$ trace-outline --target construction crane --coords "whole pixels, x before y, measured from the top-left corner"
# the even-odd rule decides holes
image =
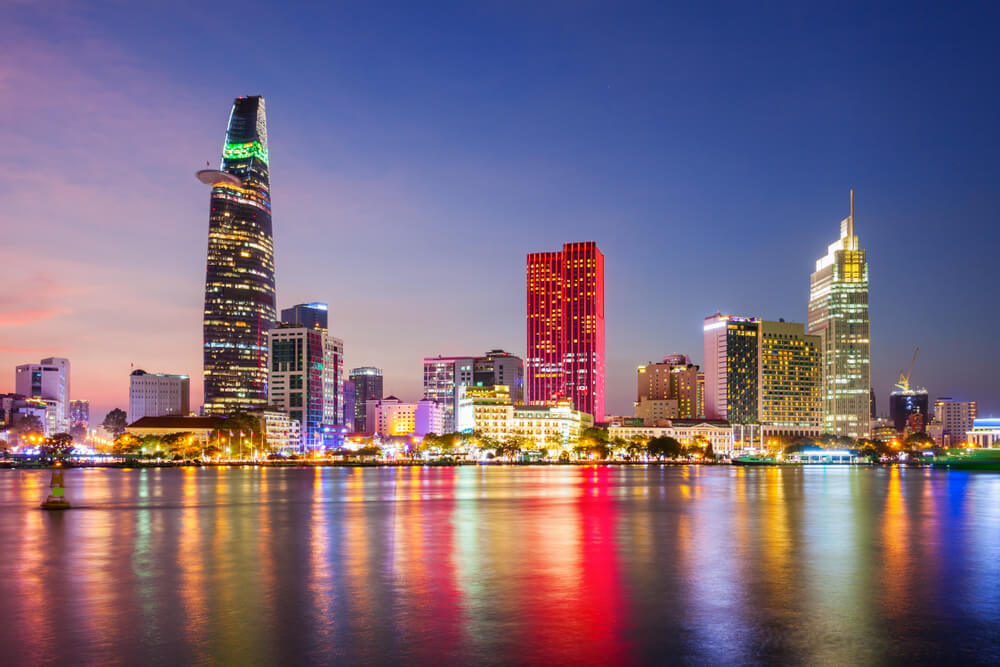
[[[910,379],[919,348],[920,347],[916,347],[912,358],[908,373],[905,376],[901,371],[899,375],[899,381],[895,386],[904,391],[909,391],[909,387]]]

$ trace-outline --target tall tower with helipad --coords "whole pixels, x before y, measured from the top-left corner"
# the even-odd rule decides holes
[[[276,320],[274,266],[265,103],[263,96],[235,98],[230,116],[220,170],[207,169],[197,172],[198,179],[211,187],[203,333],[204,379],[204,408],[207,413],[223,414],[266,406],[268,354],[266,333]]]

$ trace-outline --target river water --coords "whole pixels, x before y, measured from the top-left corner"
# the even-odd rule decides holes
[[[64,664],[527,664],[601,663],[783,664],[987,663],[1000,661],[1000,474],[857,467],[764,468],[710,467],[493,467],[448,468],[269,468],[70,470],[66,475],[70,512],[50,513],[36,509],[48,490],[49,472],[0,470],[0,663],[5,665]]]

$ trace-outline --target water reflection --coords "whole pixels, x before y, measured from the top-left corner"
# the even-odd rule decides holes
[[[865,663],[999,660],[995,627],[1000,614],[1000,475],[860,468],[761,469],[654,467],[538,467],[353,469],[69,470],[66,481],[76,509],[62,515],[36,510],[49,482],[45,471],[0,471],[0,539],[9,568],[0,580],[0,641],[6,665],[48,662],[122,663],[511,662]]]

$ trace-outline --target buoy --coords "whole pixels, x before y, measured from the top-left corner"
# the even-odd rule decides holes
[[[64,480],[63,470],[60,467],[53,470],[50,485],[50,494],[41,507],[46,510],[63,510],[70,509],[71,505],[65,497]]]

